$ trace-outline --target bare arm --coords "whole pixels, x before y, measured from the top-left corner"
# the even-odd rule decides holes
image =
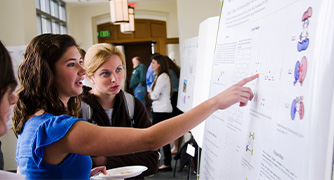
[[[249,100],[253,99],[253,94],[250,88],[242,86],[258,77],[259,76],[255,75],[241,81],[189,111],[178,116],[162,122],[148,128],[144,129],[113,127],[102,127],[93,125],[87,122],[81,121],[75,123],[65,137],[59,141],[46,147],[45,152],[46,162],[60,162],[69,153],[74,153],[90,155],[100,155],[111,156],[143,151],[148,150],[154,150],[174,140],[188,131],[203,121],[214,112],[219,109],[225,109],[236,103],[240,103],[240,106],[245,106]]]
[[[257,78],[258,74],[244,79],[212,98],[206,101],[187,112],[166,121],[161,122],[149,128],[151,134],[150,137],[153,137],[151,144],[158,144],[158,148],[174,140],[187,132],[196,126],[203,121],[208,117],[214,112],[219,109],[225,109],[234,104],[239,102],[239,106],[246,106],[248,101],[253,98],[253,94],[250,88],[246,87],[243,87],[245,84]]]

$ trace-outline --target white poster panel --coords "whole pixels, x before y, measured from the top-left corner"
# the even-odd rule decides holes
[[[181,56],[181,68],[179,84],[178,97],[177,107],[182,111],[184,112],[188,111],[192,108],[194,87],[195,73],[197,61],[198,39],[198,37],[192,37],[194,38],[190,38],[183,41],[183,46]]]
[[[225,110],[218,111],[206,120],[201,161],[201,170],[200,179],[325,179],[330,177],[333,155],[333,132],[330,128],[331,124],[330,119],[332,104],[334,73],[331,69],[334,65],[333,55],[334,29],[334,2],[330,0],[283,0],[279,1],[259,0],[240,1],[230,0],[224,2],[220,21],[210,86],[210,98],[242,79],[250,75],[259,74],[259,78],[247,84],[255,94],[254,99],[245,107],[240,108],[237,104]]]
[[[196,73],[194,81],[194,87],[192,107],[196,106],[208,99],[209,95],[209,90],[214,54],[217,36],[218,26],[219,20],[219,16],[215,16],[217,17],[212,17],[208,18],[199,24],[199,28],[198,43],[197,62],[196,69]],[[204,132],[205,123],[203,122],[191,130],[191,132],[197,143],[199,147],[202,147]]]

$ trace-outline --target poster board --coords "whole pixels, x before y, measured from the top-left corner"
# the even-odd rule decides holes
[[[332,110],[334,73],[331,69],[334,65],[334,20],[334,2],[330,0],[284,0],[280,1],[258,0],[237,1],[231,0],[224,2],[221,14],[210,86],[210,97],[214,96],[243,78],[257,73],[260,75],[258,79],[245,85],[251,88],[255,95],[254,99],[241,109],[237,104],[225,110],[217,111],[206,120],[200,169],[200,179],[331,179],[333,159],[333,119]]]
[[[183,41],[183,44],[181,56],[181,69],[179,83],[178,97],[177,106],[181,111],[185,112],[189,111],[192,107],[193,99],[194,84],[195,78],[195,73],[197,62],[198,39],[198,38],[199,37],[192,37],[194,38],[190,38]]]
[[[198,105],[209,98],[209,90],[211,74],[217,35],[219,19],[219,16],[207,18],[207,19],[200,23],[199,28],[199,32],[198,37],[191,38],[184,41],[184,45],[182,50],[181,59],[181,69],[179,87],[178,103],[177,105],[179,109],[185,112]],[[203,122],[191,130],[191,132],[197,143],[199,147],[202,147],[202,144],[204,132],[204,122]]]
[[[193,96],[192,108],[198,105],[208,99],[209,95],[209,90],[211,74],[215,48],[217,36],[218,27],[219,19],[219,15],[214,17],[207,18],[207,19],[200,23],[199,28],[198,41],[197,62],[195,73],[194,85]],[[205,122],[203,122],[191,130],[191,132],[199,147],[202,147],[203,141]]]

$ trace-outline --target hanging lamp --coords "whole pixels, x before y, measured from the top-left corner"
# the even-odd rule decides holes
[[[116,24],[130,23],[129,22],[129,16],[128,5],[128,1],[126,0],[109,0],[110,4],[110,11],[111,23]]]
[[[130,7],[129,5],[128,9],[129,15],[129,23],[124,23],[120,24],[120,29],[121,33],[133,33],[135,32],[134,19],[134,7]]]

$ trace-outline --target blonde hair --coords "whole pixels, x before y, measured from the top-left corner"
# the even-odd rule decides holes
[[[113,55],[117,55],[121,58],[123,68],[125,73],[124,74],[125,77],[126,76],[126,66],[125,57],[123,53],[113,45],[106,43],[100,43],[92,46],[88,49],[84,58],[84,65],[87,72],[88,76],[93,76],[93,75],[104,63],[107,59]]]

